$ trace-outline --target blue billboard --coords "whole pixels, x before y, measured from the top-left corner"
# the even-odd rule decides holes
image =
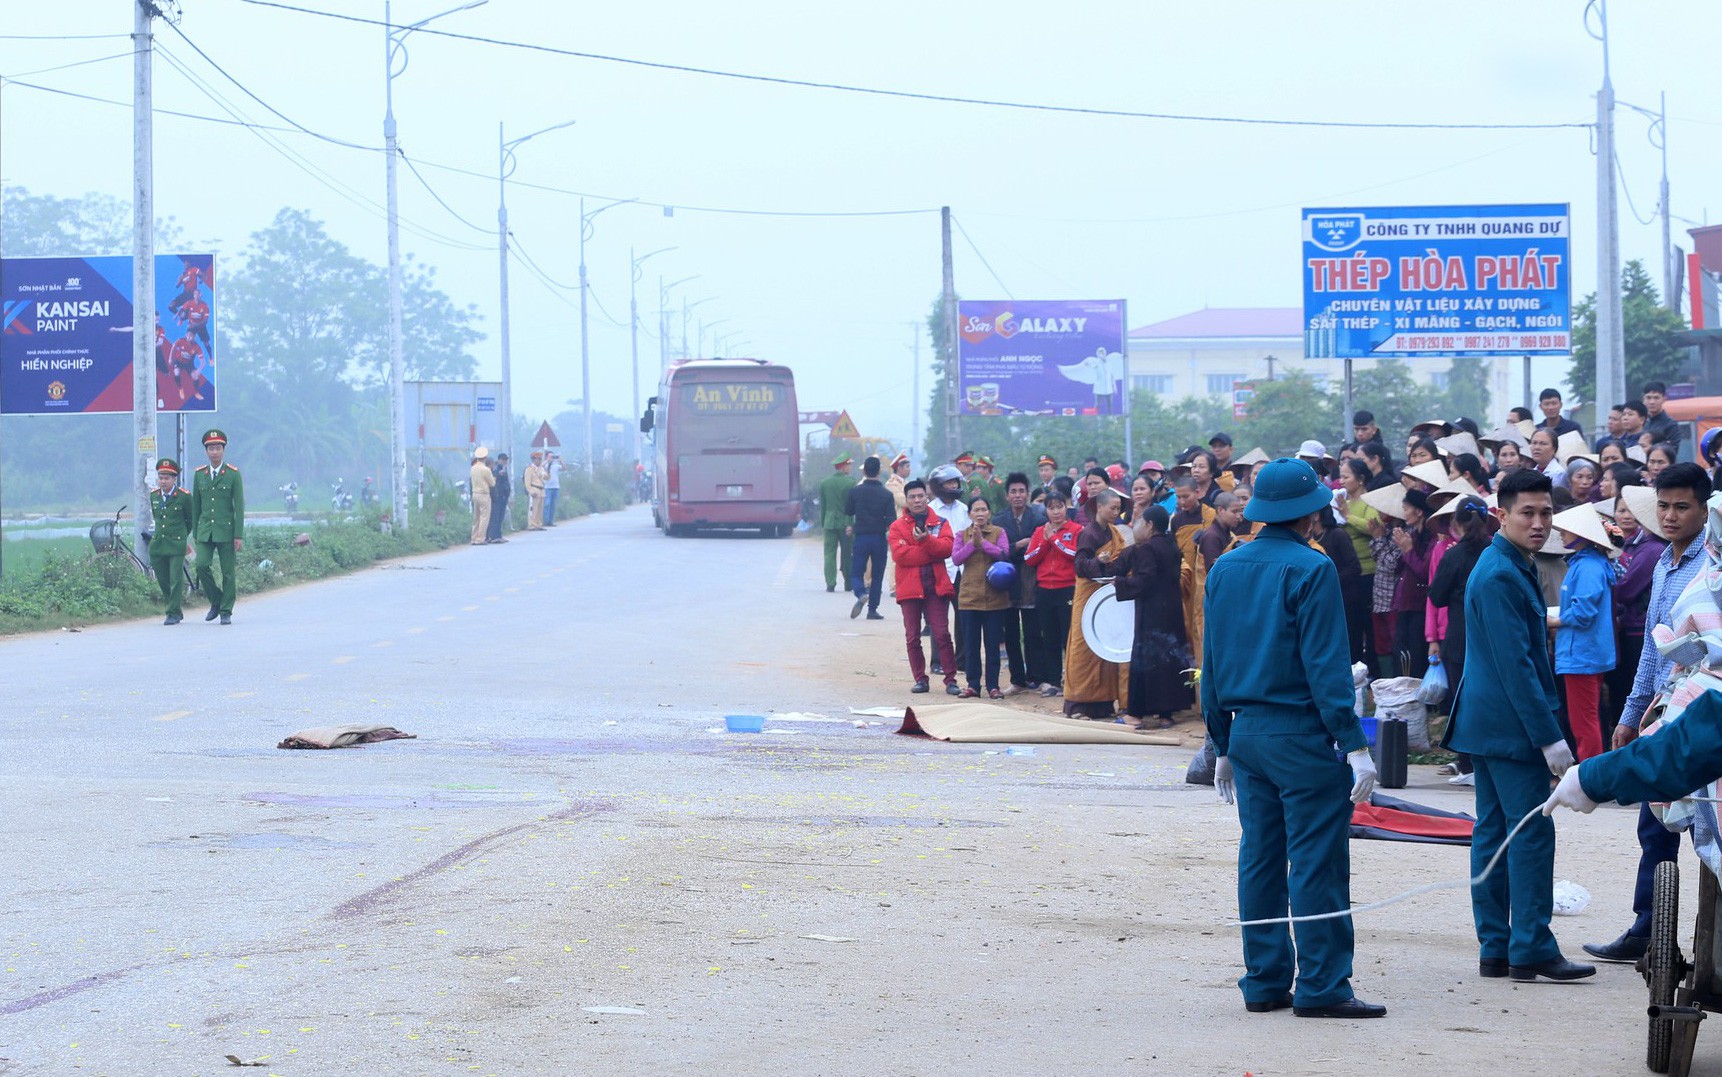
[[[82,258],[9,258],[0,263],[0,414],[50,414],[122,412],[133,411],[132,342],[132,259],[126,255]],[[210,254],[163,254],[155,257],[154,336],[155,379],[158,410],[171,412],[213,412],[216,406],[214,256]]]
[[[1307,357],[1371,358],[1567,356],[1571,352],[1570,223],[1567,204],[1531,204],[1422,207],[1305,208],[1302,219],[1305,350]]]

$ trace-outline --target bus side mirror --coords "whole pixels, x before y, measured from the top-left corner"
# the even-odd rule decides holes
[[[642,416],[639,421],[639,429],[642,434],[651,434],[653,427],[653,411],[647,410]]]

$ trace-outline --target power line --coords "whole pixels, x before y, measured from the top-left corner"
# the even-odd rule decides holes
[[[60,35],[56,34],[40,35],[14,34],[0,34],[0,40],[39,41],[104,40],[130,38],[130,34]]]
[[[1592,127],[1587,123],[1439,123],[1302,120],[1171,113],[1056,105],[945,95],[769,76],[622,57],[419,26],[415,32],[456,40],[650,69],[744,81],[903,99],[1041,112],[1151,120],[1269,126],[1356,129],[1451,130],[1504,129],[1531,130]],[[245,0],[252,5],[366,25],[388,27],[389,23],[379,20],[306,8],[269,0]]]
[[[18,73],[17,77],[27,77],[60,71],[110,61],[116,59],[136,56],[136,49],[96,58],[77,61]],[[0,75],[0,82],[12,81],[13,76]]]
[[[1615,169],[1619,178],[1622,191],[1625,196],[1630,212],[1639,224],[1647,226],[1655,222],[1657,213],[1653,212],[1651,216],[1647,218],[1640,216],[1633,201],[1620,159],[1617,152],[1614,156]]]
[[[1009,299],[1014,300],[1014,296],[978,248],[961,223],[953,213],[952,221],[977,257]]]
[[[468,227],[485,234],[493,234],[493,230],[474,223],[455,210],[428,182],[418,170],[413,161],[405,152],[397,150],[400,159],[424,188],[439,205],[458,221]]]

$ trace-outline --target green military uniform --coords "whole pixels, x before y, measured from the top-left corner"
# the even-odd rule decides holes
[[[236,468],[224,462],[218,473],[209,465],[200,466],[194,474],[193,498],[196,515],[194,538],[196,550],[196,574],[200,586],[211,602],[209,620],[219,613],[225,618],[231,616],[237,589],[234,543],[243,539],[244,503],[242,477]],[[204,444],[218,440],[225,446],[226,438],[218,429],[205,433]],[[220,561],[222,583],[217,587],[211,564],[218,556]]]
[[[848,588],[851,572],[851,538],[847,531],[854,519],[844,512],[847,492],[857,484],[857,480],[845,471],[840,470],[824,479],[819,488],[821,523],[824,530],[824,574],[828,592],[835,590],[839,580],[839,569],[845,592]],[[846,454],[834,461],[834,466],[852,463],[850,456]]]
[[[166,603],[167,624],[174,624],[183,619],[182,606],[185,584],[183,568],[187,543],[195,527],[194,500],[190,492],[176,483],[165,495],[159,488],[150,492],[150,503],[155,529],[148,545],[152,569]],[[157,464],[158,474],[172,473],[177,479],[179,470],[177,462],[163,457]]]

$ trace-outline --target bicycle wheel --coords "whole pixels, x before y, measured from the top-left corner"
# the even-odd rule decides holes
[[[1677,939],[1679,906],[1679,872],[1677,862],[1669,861],[1657,865],[1654,878],[1651,934],[1646,957],[1645,979],[1649,988],[1650,1006],[1672,1006],[1684,969]],[[1646,1066],[1655,1073],[1668,1073],[1674,1029],[1672,1019],[1650,1018]]]

